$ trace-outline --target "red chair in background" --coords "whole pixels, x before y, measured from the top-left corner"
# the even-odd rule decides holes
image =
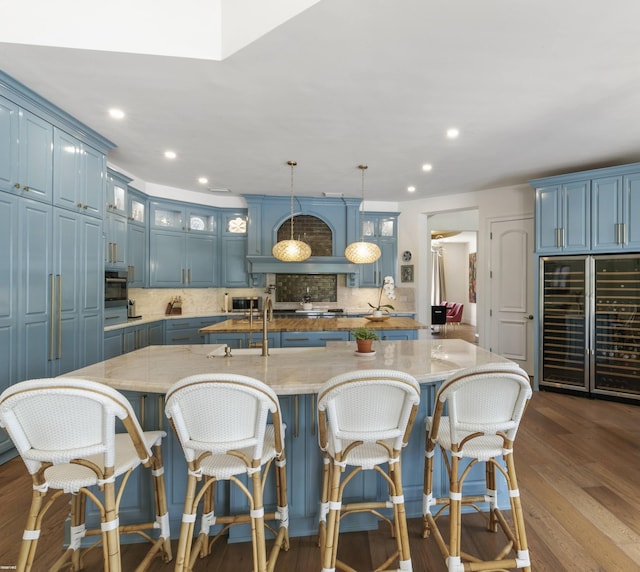
[[[448,325],[450,323],[457,324],[461,323],[463,311],[463,304],[459,303],[454,303],[447,306],[446,321]]]

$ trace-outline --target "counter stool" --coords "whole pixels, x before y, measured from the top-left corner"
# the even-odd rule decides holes
[[[420,401],[420,387],[413,377],[403,372],[388,370],[358,370],[333,377],[324,384],[318,395],[319,445],[324,457],[319,528],[319,538],[322,572],[353,569],[337,559],[338,540],[340,521],[348,514],[367,511],[390,523],[398,548],[377,570],[386,570],[396,559],[400,570],[412,571],[401,475],[401,450],[407,443]],[[342,504],[344,488],[354,476],[364,470],[375,470],[388,485],[389,496],[388,500]],[[392,508],[392,517],[387,517],[380,510]]]
[[[521,419],[532,392],[529,378],[526,372],[513,363],[493,363],[460,371],[450,376],[437,392],[434,415],[426,420],[427,435],[425,457],[423,516],[423,538],[433,534],[450,572],[520,568],[530,571],[530,561],[513,455],[514,442]],[[506,536],[507,544],[487,561],[461,551],[462,507],[474,509],[485,517],[488,530],[497,532],[498,523]],[[434,453],[437,445],[441,451],[449,478],[449,498],[433,498]],[[472,467],[478,463],[485,463],[486,491],[484,495],[463,495],[463,485]],[[510,524],[500,510],[497,493],[496,474],[502,475],[506,481],[512,514]],[[436,521],[448,509],[449,516],[449,540],[446,544]],[[488,503],[488,512],[484,512],[478,503]],[[449,415],[443,415],[446,407]]]
[[[174,384],[166,394],[165,411],[181,445],[188,465],[188,475],[182,522],[176,558],[175,571],[191,570],[198,555],[203,557],[209,554],[213,543],[233,525],[251,523],[254,572],[273,571],[280,549],[289,549],[284,433],[278,397],[271,388],[259,380],[240,375],[226,374],[205,374],[188,377]],[[247,497],[249,509],[246,514],[218,515],[214,512],[215,496],[215,482],[230,481]],[[263,495],[267,472],[274,461],[277,511],[264,513]],[[265,526],[276,536],[269,558],[266,558]],[[193,533],[199,502],[203,503],[200,532],[194,542]],[[221,529],[209,539],[210,528],[216,525],[222,525]],[[280,521],[277,532],[264,521]],[[238,476],[247,475],[246,486]]]
[[[170,532],[160,447],[162,438],[166,435],[163,431],[143,431],[128,400],[117,391],[97,382],[62,377],[25,381],[11,386],[0,395],[0,425],[6,429],[33,479],[32,501],[20,548],[17,571],[27,571],[32,569],[43,518],[55,499],[66,493],[71,493],[70,518],[70,545],[51,569],[56,571],[66,563],[74,572],[83,568],[83,555],[101,542],[105,572],[121,571],[119,534],[136,533],[151,541],[152,547],[136,570],[145,570],[157,554],[166,562],[171,560]],[[122,525],[119,521],[119,505],[122,492],[132,471],[141,465],[151,469],[156,501],[156,522]],[[87,498],[100,510],[100,529],[86,529],[85,512]],[[99,536],[100,540],[81,552],[81,540],[86,536]],[[121,420],[126,432],[116,434],[116,418]],[[154,540],[147,531],[159,529],[159,537]],[[117,477],[121,477],[120,484],[116,486]],[[47,500],[49,490],[55,491]]]

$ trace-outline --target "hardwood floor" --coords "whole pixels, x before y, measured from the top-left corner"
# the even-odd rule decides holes
[[[583,572],[593,571],[620,572],[640,570],[640,488],[638,484],[640,468],[640,408],[636,405],[589,399],[547,392],[536,392],[524,417],[516,444],[515,455],[533,570]],[[3,514],[0,520],[0,567],[14,565],[30,496],[30,481],[19,458],[0,467],[0,492]],[[388,538],[385,528],[379,531],[343,534],[340,538],[340,553],[356,570],[370,570],[394,541]],[[215,547],[213,555],[197,563],[196,570],[214,572],[245,572],[251,570],[251,550],[246,543],[228,545],[223,543]],[[290,572],[318,572],[320,568],[315,538],[292,538],[290,551],[281,555],[275,570]],[[61,523],[67,506],[57,501],[55,514],[49,514],[36,557],[35,571],[45,571],[58,554],[63,537]],[[419,518],[409,521],[414,572],[447,570],[432,539],[421,539]],[[486,532],[477,518],[472,526],[464,526],[465,542],[488,552],[496,535]],[[123,571],[133,570],[143,551],[141,544],[123,546]],[[99,550],[87,559],[86,570],[101,570]],[[152,565],[153,572],[172,570],[172,566],[157,560]]]

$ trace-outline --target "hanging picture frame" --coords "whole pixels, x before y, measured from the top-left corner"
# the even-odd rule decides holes
[[[402,283],[409,282],[414,282],[414,265],[401,265],[401,271],[400,275]]]
[[[477,253],[470,253],[469,256],[469,303],[476,303],[476,265],[477,261],[476,256]]]

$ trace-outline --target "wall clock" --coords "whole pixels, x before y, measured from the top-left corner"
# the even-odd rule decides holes
[[[404,251],[402,255],[402,257],[403,261],[407,262],[411,260],[412,258],[412,253],[409,251]]]

